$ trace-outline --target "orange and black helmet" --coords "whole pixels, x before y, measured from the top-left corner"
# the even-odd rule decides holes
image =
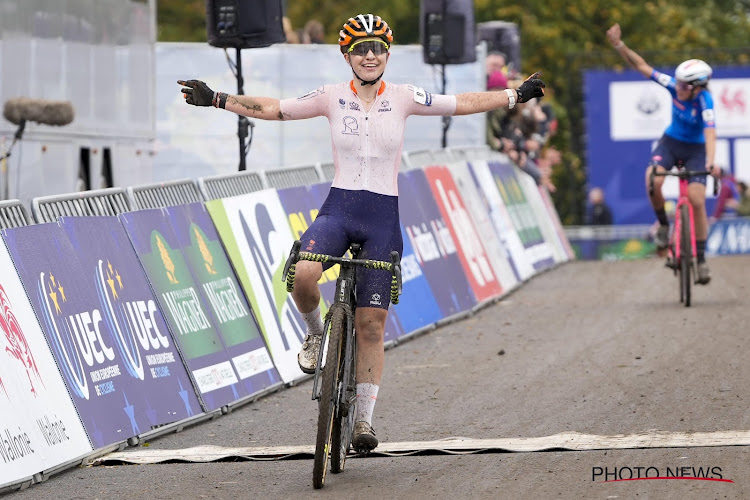
[[[340,31],[339,36],[339,44],[342,53],[346,53],[349,46],[354,42],[360,39],[367,38],[380,38],[390,47],[393,41],[393,36],[392,31],[388,25],[381,17],[370,14],[360,14],[355,17],[349,18]]]

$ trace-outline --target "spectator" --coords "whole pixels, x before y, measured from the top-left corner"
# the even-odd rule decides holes
[[[717,202],[713,213],[710,218],[709,222],[713,223],[722,218],[727,218],[736,216],[736,211],[739,201],[739,196],[734,178],[730,173],[722,169],[719,177],[721,185],[717,199]]]
[[[487,56],[485,62],[486,74],[488,78],[495,73],[500,73],[507,79],[508,71],[505,54],[498,51],[492,51]]]
[[[282,16],[282,24],[286,39],[287,43],[292,44],[297,44],[301,42],[298,35],[292,27],[291,20],[286,16]]]
[[[312,19],[307,22],[303,30],[303,36],[302,43],[311,44],[321,44],[325,43],[325,32],[323,24],[319,20]]]
[[[737,205],[736,211],[738,216],[750,216],[750,196],[748,192],[748,185],[742,181],[737,181],[737,188],[739,195],[739,201]]]
[[[610,225],[613,223],[613,219],[611,210],[605,202],[604,197],[604,193],[602,189],[598,187],[593,187],[589,193],[589,205],[586,212],[585,223],[588,225]]]

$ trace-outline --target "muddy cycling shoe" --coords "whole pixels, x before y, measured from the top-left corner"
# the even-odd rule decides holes
[[[314,374],[318,360],[322,337],[322,335],[314,335],[308,334],[305,339],[298,354],[298,365],[303,372],[307,374]]]
[[[703,262],[697,264],[697,276],[696,283],[703,285],[708,284],[711,280],[709,267],[708,267],[707,263]]]
[[[378,441],[372,428],[366,421],[357,421],[355,424],[353,433],[352,446],[357,453],[368,453],[377,447]]]
[[[667,248],[669,244],[669,225],[660,225],[656,232],[654,236],[654,242],[659,250],[663,250]]]

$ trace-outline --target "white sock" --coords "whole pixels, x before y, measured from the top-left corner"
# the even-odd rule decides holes
[[[302,316],[307,326],[307,333],[313,335],[323,335],[324,331],[324,325],[321,316],[320,310],[320,306],[317,306],[315,309],[307,313],[301,313]]]
[[[356,383],[357,412],[355,421],[366,421],[370,426],[372,423],[372,417],[377,397],[379,386],[374,384],[364,383]]]

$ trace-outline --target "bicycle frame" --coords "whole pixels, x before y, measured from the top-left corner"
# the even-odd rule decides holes
[[[680,300],[686,307],[690,306],[690,279],[692,274],[693,281],[697,283],[697,246],[695,228],[695,219],[694,210],[689,198],[689,179],[694,176],[701,175],[710,175],[711,171],[688,171],[681,160],[673,168],[677,171],[656,172],[656,168],[652,168],[649,178],[649,194],[653,196],[654,188],[654,177],[676,176],[679,180],[679,195],[676,206],[674,227],[670,239],[670,243],[667,248],[667,267],[673,269],[675,275],[679,274],[680,280]],[[683,220],[683,213],[686,209],[687,213],[687,221]],[[714,194],[718,189],[718,183],[714,183]],[[689,252],[683,245],[690,244]],[[687,234],[683,225],[687,223]]]
[[[692,205],[689,200],[688,191],[689,182],[687,177],[679,177],[679,195],[675,209],[675,214],[680,214],[682,206],[687,205],[688,209],[689,219],[690,239],[691,251],[690,255],[694,256],[697,255],[694,216],[694,210]],[[682,242],[680,237],[682,229],[682,222],[681,217],[675,215],[675,221],[674,230],[672,236],[672,244],[668,250],[675,262],[679,261],[683,253]]]
[[[325,263],[339,263],[341,267],[332,304],[326,316],[324,332],[328,333],[327,343],[321,344],[315,371],[312,398],[319,401],[318,428],[313,469],[313,487],[318,489],[323,487],[327,468],[326,463],[331,457],[331,472],[336,473],[341,472],[350,446],[355,415],[352,410],[356,404],[356,346],[354,324],[354,313],[356,305],[356,267],[360,266],[392,272],[390,301],[396,305],[401,291],[401,273],[399,252],[391,251],[391,262],[357,259],[361,246],[353,243],[350,248],[352,259],[300,251],[301,242],[296,240],[282,272],[282,281],[287,281],[287,291],[293,292],[296,270],[296,263],[301,260]],[[325,350],[327,366],[322,366]]]

